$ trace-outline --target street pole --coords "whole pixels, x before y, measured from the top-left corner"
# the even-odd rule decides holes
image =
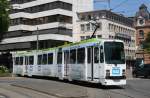
[[[37,26],[36,38],[37,36],[37,42],[36,49],[38,52],[39,48],[39,33],[38,28]]]

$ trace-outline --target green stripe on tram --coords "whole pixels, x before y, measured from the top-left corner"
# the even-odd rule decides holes
[[[59,48],[70,47],[70,46],[83,44],[93,42],[97,42],[101,41],[101,39],[93,38],[91,39],[89,39],[81,41],[76,43],[72,43],[60,46],[51,48],[44,49],[38,50],[38,52],[42,52],[51,51]],[[34,53],[35,51],[35,54],[37,50],[31,50],[27,51],[23,51],[25,52],[18,51],[20,52],[16,53],[18,56],[29,55]]]

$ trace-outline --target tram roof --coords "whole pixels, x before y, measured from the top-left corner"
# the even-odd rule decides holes
[[[97,43],[104,40],[109,40],[107,39],[103,39],[93,38],[91,39],[83,40],[79,42],[66,44],[61,46],[50,48],[38,50],[39,54],[40,52],[43,53],[41,52],[46,52],[51,50],[52,51],[56,49],[63,48],[67,47],[74,46],[82,44],[84,44],[92,42],[96,42]],[[28,51],[17,51],[16,54],[21,55],[29,55],[37,52],[37,50],[30,50]]]
[[[44,49],[41,51],[53,50],[59,48],[69,47],[72,46],[82,44],[93,42],[98,42],[102,40],[103,39],[93,38],[91,39],[83,40],[79,42],[66,44],[56,47]]]

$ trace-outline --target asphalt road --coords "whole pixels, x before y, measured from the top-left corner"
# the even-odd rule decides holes
[[[22,88],[13,86],[10,84],[16,83],[20,83],[24,82],[24,78],[0,78],[0,98],[57,98],[54,96],[48,95],[44,93],[29,89]],[[28,82],[27,80],[26,82]]]
[[[19,77],[21,78],[16,77],[18,78],[0,78],[0,98],[150,98],[150,79],[131,79],[127,81],[127,85],[123,87],[114,86],[112,87],[107,87],[101,86],[97,84],[85,83],[81,82],[77,82],[69,83],[67,82],[48,79],[27,78]]]

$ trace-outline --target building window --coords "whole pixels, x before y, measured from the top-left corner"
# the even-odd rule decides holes
[[[142,50],[143,48],[143,46],[144,42],[142,41],[140,41],[140,45],[139,45]]]
[[[85,31],[85,27],[84,24],[81,24],[81,31]]]
[[[29,13],[33,13],[40,12],[48,10],[56,9],[59,8],[67,10],[72,11],[72,4],[67,3],[60,1],[56,1],[49,3],[35,6],[23,9],[22,10]],[[21,11],[21,10],[16,11],[16,9],[12,9],[11,12],[11,13],[15,13]],[[17,2],[12,3],[15,4],[17,4]],[[23,2],[19,4],[25,3],[26,2]],[[19,0],[17,1],[21,1],[23,0]]]
[[[64,23],[62,22],[68,23],[72,23],[72,17],[67,16],[63,15],[56,14],[58,15],[54,15],[43,17],[33,19],[21,18],[11,19],[10,24],[10,26],[18,25],[22,24],[27,25],[37,25],[50,23],[55,22],[60,22]]]
[[[102,35],[97,35],[98,38],[102,38]]]
[[[90,36],[86,36],[86,39],[90,39]]]
[[[144,38],[144,31],[142,30],[139,31],[139,36],[140,38]]]
[[[85,36],[82,36],[80,37],[82,41],[83,40],[85,39]]]
[[[96,35],[93,35],[93,38],[96,38]]]
[[[90,24],[86,24],[86,30],[89,31],[90,31]]]

